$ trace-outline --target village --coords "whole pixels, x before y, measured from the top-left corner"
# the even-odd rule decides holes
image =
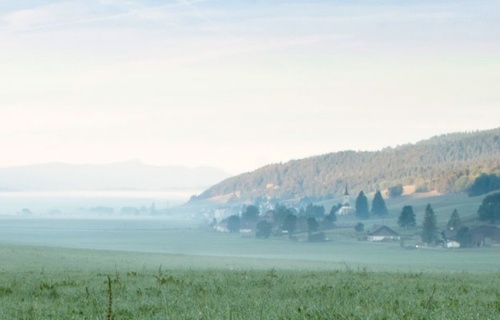
[[[342,197],[342,202],[332,206],[328,214],[323,205],[316,205],[312,203],[300,202],[295,206],[288,206],[270,201],[255,204],[233,205],[228,204],[211,209],[204,214],[206,220],[210,221],[209,226],[216,232],[240,234],[245,237],[268,238],[305,242],[364,241],[374,243],[381,242],[399,244],[400,248],[411,249],[424,248],[431,249],[484,248],[500,246],[500,228],[490,223],[478,221],[468,225],[461,221],[456,208],[444,225],[438,225],[431,204],[427,204],[426,208],[425,219],[421,225],[418,224],[412,206],[406,205],[398,216],[389,215],[383,199],[376,194],[373,200],[370,218],[359,218],[358,212],[360,204],[367,207],[367,201],[360,201],[360,195],[356,200],[356,205],[352,205],[347,184]]]

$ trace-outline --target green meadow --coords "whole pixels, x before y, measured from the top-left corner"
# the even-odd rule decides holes
[[[419,248],[402,248],[398,242],[372,243],[360,240],[352,228],[336,229],[327,232],[329,241],[318,243],[291,241],[286,236],[260,240],[250,235],[216,233],[208,229],[183,224],[175,225],[166,220],[68,220],[46,219],[3,219],[0,224],[0,319],[392,319],[500,319],[500,247],[467,249]],[[410,199],[420,221],[422,208],[430,202],[437,213],[440,226],[444,224],[456,206],[464,221],[473,220],[480,199],[454,195],[422,199],[400,198],[389,203],[390,215],[380,220],[371,219],[364,222],[367,227],[378,222],[394,226],[400,209]],[[340,222],[351,222],[353,217],[339,217]],[[406,232],[418,237],[419,227]]]
[[[271,241],[270,253],[280,247],[292,253],[279,256],[259,257],[255,254],[234,254],[203,256],[99,250],[8,245],[0,245],[0,319],[498,319],[500,315],[500,249],[463,250],[406,250],[390,244],[371,245],[360,243],[346,243],[304,244],[281,241]],[[253,244],[255,251],[267,242],[233,237],[234,242],[247,241],[247,251]],[[307,248],[301,245],[309,245],[309,253],[297,254]],[[332,251],[328,257],[325,250]]]

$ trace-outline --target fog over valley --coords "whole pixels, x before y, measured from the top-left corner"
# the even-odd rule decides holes
[[[0,170],[0,215],[64,217],[91,217],[95,218],[104,216],[113,217],[133,217],[165,214],[166,210],[187,202],[191,196],[228,177],[227,173],[219,169],[207,167],[189,168],[181,166],[155,166],[147,165],[136,160],[109,164],[95,165],[54,163],[4,168]]]
[[[0,2],[0,319],[105,319],[110,320],[211,319],[359,319],[500,319],[500,0],[467,1],[431,0],[340,1],[336,0],[229,1],[207,0],[25,0]]]

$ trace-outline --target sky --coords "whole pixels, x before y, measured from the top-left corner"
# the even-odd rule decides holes
[[[344,150],[374,150],[414,142],[444,133],[490,129],[500,125],[500,1],[420,0],[418,1],[318,1],[314,0],[252,1],[212,1],[208,0],[146,1],[127,0],[17,1],[0,0],[0,167],[52,162],[81,163],[107,163],[137,159],[153,165],[213,166],[234,174],[250,171],[268,164]]]

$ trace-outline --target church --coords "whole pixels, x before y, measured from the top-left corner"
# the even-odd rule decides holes
[[[355,209],[350,205],[350,197],[347,184],[346,183],[345,190],[345,191],[343,195],[343,199],[342,206],[341,208],[337,210],[336,215],[346,215],[355,213]]]

